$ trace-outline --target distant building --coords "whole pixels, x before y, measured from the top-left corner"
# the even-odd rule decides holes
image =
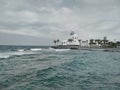
[[[85,41],[81,41],[81,46],[86,47],[90,46],[89,45],[89,41],[87,40]]]
[[[118,42],[116,44],[118,49],[119,47],[120,49],[120,42]]]
[[[107,40],[107,37],[103,37],[103,39],[93,39],[81,41],[83,40],[79,39],[79,37],[76,33],[72,31],[70,34],[70,37],[66,40],[64,40],[60,41],[59,39],[55,40],[54,39],[55,46],[52,48],[72,48],[76,49],[81,47],[85,47],[89,48],[87,47],[94,48],[101,48],[99,47],[104,48],[117,48],[115,47],[120,48],[120,42],[109,42],[111,41]]]
[[[57,45],[64,45],[62,46],[66,45],[70,45],[68,46],[73,45],[80,46],[81,45],[81,41],[78,36],[78,35],[73,32],[70,33],[70,38],[67,39],[69,40],[64,40],[60,42],[59,40],[54,40],[55,45],[59,46]]]

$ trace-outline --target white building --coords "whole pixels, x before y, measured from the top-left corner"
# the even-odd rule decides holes
[[[89,41],[88,40],[84,41],[80,40],[78,35],[73,32],[70,33],[70,38],[67,39],[69,40],[64,40],[60,42],[61,41],[57,42],[56,41],[56,46],[60,45],[65,46],[63,45],[68,46],[66,45],[71,46],[75,46],[73,45],[77,46],[81,46],[88,47],[89,45]],[[57,41],[58,41],[58,40],[57,39]]]
[[[73,32],[71,32],[70,35],[71,35],[69,39],[68,40],[64,40],[60,42],[61,41],[57,42],[59,41],[57,40],[54,41],[55,45],[74,45],[78,46],[82,44],[81,43],[79,39],[78,35]]]
[[[71,32],[71,36],[68,40],[68,45],[80,45],[80,41],[78,35],[73,32]]]

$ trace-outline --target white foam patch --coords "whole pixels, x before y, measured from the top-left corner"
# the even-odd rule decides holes
[[[53,51],[55,51],[55,49],[50,47],[49,49],[48,47],[48,50]]]
[[[55,49],[50,47],[48,50],[53,51],[59,51],[57,52],[61,51],[59,52],[64,51],[68,51],[72,49]]]
[[[29,50],[34,51],[41,51],[43,49],[39,48],[32,48]]]
[[[4,55],[0,54],[0,58],[9,58],[11,56],[7,55]]]
[[[54,49],[54,50],[59,52],[64,51],[69,51],[71,49]]]
[[[20,52],[26,51],[23,49],[18,49],[19,53]]]
[[[19,55],[31,54],[35,54],[33,52],[23,51],[25,52],[21,51],[16,51],[14,52],[6,52],[0,53],[0,58],[8,58],[12,56]]]

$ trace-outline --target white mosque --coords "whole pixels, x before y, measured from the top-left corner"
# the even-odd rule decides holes
[[[87,50],[91,49],[89,50],[94,49],[99,49],[110,48],[114,48],[115,47],[115,43],[116,42],[112,42],[108,40],[107,41],[107,37],[105,37],[102,39],[94,39],[86,40],[84,41],[80,39],[78,35],[74,32],[73,31],[70,33],[70,37],[66,40],[61,40],[63,41],[58,40],[54,40],[55,45],[53,46],[52,47],[52,48],[59,49],[80,49]],[[119,42],[117,43],[116,44],[117,46],[116,47],[119,48],[120,44],[119,46]]]
[[[89,46],[89,44],[88,40],[84,41],[83,42],[80,38],[79,40],[79,37],[76,33],[72,31],[70,34],[70,38],[69,38],[66,40],[64,40],[60,42],[60,40],[54,40],[55,46],[52,47],[55,48],[76,48],[76,49],[80,47],[81,46]]]

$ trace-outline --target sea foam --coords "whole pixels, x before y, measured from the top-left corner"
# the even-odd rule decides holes
[[[29,50],[34,51],[41,51],[43,49],[39,48],[32,48]]]
[[[26,51],[23,49],[18,49],[19,53],[20,52]]]
[[[25,51],[27,52],[19,51],[16,51],[12,52],[6,52],[0,53],[0,59],[7,58],[14,56],[17,56],[15,55],[19,56],[29,54],[35,54],[32,52]]]
[[[60,51],[69,51],[71,49],[54,49],[54,50],[59,52]]]

